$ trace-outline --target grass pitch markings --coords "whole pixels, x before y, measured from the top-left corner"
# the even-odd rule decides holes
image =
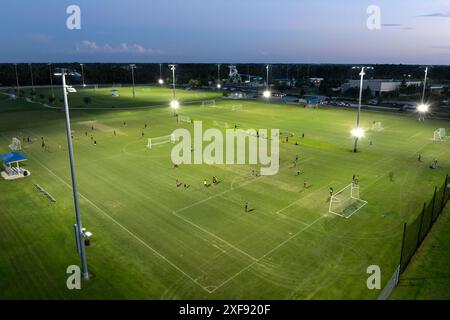
[[[143,240],[128,229],[98,206],[85,196],[82,193],[78,192],[79,196],[83,198],[96,209],[108,218],[125,231],[143,245],[170,265],[192,281],[193,282],[208,293],[212,293],[213,292],[207,289],[209,288],[202,285],[195,279],[184,271],[179,267],[172,262],[166,257],[153,248]],[[69,184],[47,167],[41,162],[35,158],[34,160],[45,169],[53,175],[65,185],[70,189],[72,189],[71,185]]]

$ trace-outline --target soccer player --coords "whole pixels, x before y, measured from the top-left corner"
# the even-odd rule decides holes
[[[249,205],[247,201],[245,204],[245,212],[247,213],[249,210]]]
[[[94,145],[97,145],[97,143],[95,139],[94,141]]]
[[[145,123],[144,127],[146,130],[147,126],[147,123]]]
[[[114,136],[116,136],[116,130],[114,130]]]
[[[302,133],[302,137],[304,140],[305,137],[305,133]]]
[[[205,178],[203,185],[204,183],[204,187],[208,187],[208,185],[206,180]]]
[[[334,191],[334,190],[331,186],[329,189],[330,200],[333,195]]]
[[[91,128],[92,132],[94,129],[94,125],[92,125]]]
[[[88,132],[86,130],[85,132],[85,136],[88,136]]]
[[[144,132],[142,132],[141,136],[142,134],[142,139],[144,136]]]
[[[417,160],[419,161],[417,162],[422,162],[422,156],[419,152],[418,156]]]
[[[304,185],[303,185],[305,189],[308,188],[308,184],[305,178],[304,183]]]

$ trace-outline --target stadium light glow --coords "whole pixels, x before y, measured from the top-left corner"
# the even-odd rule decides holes
[[[220,89],[221,87],[221,85],[219,84],[217,84],[217,88]]]
[[[158,81],[159,84],[162,85],[164,84],[164,80],[160,78]]]
[[[363,129],[361,128],[356,128],[351,131],[353,137],[356,137],[354,138],[359,139],[363,137],[365,133]]]
[[[266,89],[263,93],[263,97],[266,98],[270,98],[271,96],[271,91],[267,90]]]
[[[417,111],[420,113],[425,113],[429,111],[429,105],[425,104],[419,104],[417,107]]]
[[[179,102],[176,100],[172,100],[170,103],[170,107],[173,109],[178,109],[179,107]]]

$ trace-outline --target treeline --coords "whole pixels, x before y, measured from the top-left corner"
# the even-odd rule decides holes
[[[270,70],[270,79],[295,79],[298,85],[306,84],[308,78],[313,77],[325,78],[327,86],[332,87],[338,86],[348,79],[358,79],[358,70],[352,70],[351,65],[303,64],[272,64]],[[85,63],[83,67],[85,83],[92,84],[131,83],[132,79],[129,65],[116,63]],[[176,79],[177,84],[186,83],[194,79],[198,81],[200,85],[207,85],[215,82],[218,77],[218,71],[217,64],[177,64]],[[422,80],[424,75],[424,67],[417,65],[374,65],[374,70],[368,72],[367,78],[411,80]],[[156,83],[160,76],[160,64],[144,64],[136,64],[135,75],[136,84],[151,83]],[[32,69],[34,85],[50,85],[50,65],[45,63],[32,63]],[[16,86],[15,64],[0,64],[0,86]],[[237,64],[238,71],[242,75],[249,75],[260,76],[265,79],[267,67],[263,64]],[[450,66],[436,66],[430,69],[429,76],[431,82],[447,83],[450,79]],[[17,64],[17,71],[20,86],[31,86],[31,74],[30,65],[26,63]],[[51,67],[53,72],[58,68],[66,68],[81,73],[81,67],[79,63],[53,63]],[[173,80],[168,64],[162,64],[162,78],[167,84]],[[227,64],[223,63],[220,68],[221,79],[227,79],[229,70]],[[73,84],[82,83],[82,77],[70,79]],[[54,84],[58,84],[60,79],[53,77]],[[243,81],[248,80],[243,76]]]

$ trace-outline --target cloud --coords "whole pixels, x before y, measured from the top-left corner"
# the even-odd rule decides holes
[[[107,44],[100,45],[93,41],[88,40],[84,40],[79,44],[77,46],[77,51],[81,52],[96,53],[123,53],[140,54],[161,55],[165,53],[160,49],[146,48],[143,46],[138,44],[134,44],[122,43],[116,47],[111,46],[113,45]]]
[[[420,15],[417,17],[429,17],[446,18],[450,18],[450,12],[435,12],[435,13]]]

